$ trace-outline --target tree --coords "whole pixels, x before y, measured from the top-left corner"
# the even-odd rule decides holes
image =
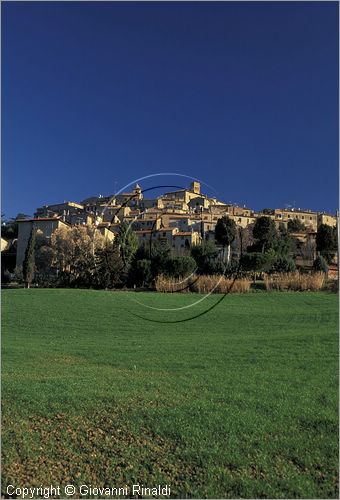
[[[289,233],[288,229],[283,226],[280,226],[277,239],[273,244],[273,247],[278,257],[282,257],[285,258],[292,254],[292,253],[296,253],[297,245],[300,245],[299,241],[295,238]]]
[[[122,258],[125,266],[127,269],[132,259],[138,248],[138,239],[136,235],[133,231],[130,224],[123,222],[120,226],[114,244],[118,246]]]
[[[53,266],[57,276],[59,284],[71,286],[92,286],[96,283],[97,271],[97,250],[104,247],[105,239],[97,229],[93,226],[72,226],[74,227],[61,228],[57,229],[51,236],[51,245],[54,252],[53,259]]]
[[[316,271],[320,271],[325,273],[326,274],[328,273],[328,269],[329,269],[326,261],[322,256],[318,256],[314,261],[313,265],[313,269]]]
[[[147,259],[136,260],[133,266],[133,272],[130,274],[134,285],[145,287],[143,286],[149,286],[152,281],[151,260]]]
[[[293,259],[285,256],[282,256],[277,258],[274,262],[272,267],[271,272],[278,273],[283,273],[294,272],[296,269],[295,263],[294,263]]]
[[[151,254],[149,248],[149,254],[151,262],[151,270],[153,278],[161,274],[165,274],[167,269],[168,261],[171,256],[171,248],[167,242],[161,242],[163,241],[156,240],[151,243]]]
[[[188,256],[178,256],[168,259],[166,269],[166,275],[171,277],[178,278],[186,278],[194,272],[196,268],[196,262],[192,257]]]
[[[330,226],[325,224],[321,224],[317,230],[316,239],[316,247],[317,251],[319,251],[321,256],[323,256],[328,263],[331,263],[337,250],[337,228],[333,228]]]
[[[124,269],[124,263],[121,257],[118,247],[113,244],[112,242],[106,241],[103,246],[96,249],[96,255],[95,253],[96,262],[95,285],[101,288],[112,288],[115,286],[119,286],[123,283]]]
[[[241,269],[247,271],[268,271],[272,267],[273,263],[273,258],[271,255],[255,252],[253,253],[245,253],[241,258]]]
[[[1,236],[7,240],[10,240],[18,237],[18,224],[16,220],[15,219],[11,219],[3,222],[1,226]]]
[[[273,247],[277,239],[277,233],[274,221],[270,217],[262,216],[256,219],[253,230],[253,236],[258,242],[262,249],[262,253],[269,249]]]
[[[227,247],[227,264],[229,264],[230,258],[230,251],[231,245],[234,240],[236,236],[236,225],[234,221],[227,216],[223,216],[222,218],[218,219],[215,228],[215,238],[217,242],[222,245],[223,249],[223,257],[225,254],[225,247]]]
[[[291,219],[288,221],[287,228],[289,233],[300,232],[301,232],[305,231],[306,227],[305,226],[300,220],[301,219]]]
[[[191,248],[191,255],[194,259],[196,263],[197,267],[197,274],[203,275],[208,274],[215,274],[214,270],[218,254],[218,250],[215,244],[211,241],[204,241],[204,242]]]
[[[40,285],[45,286],[49,286],[55,282],[56,275],[55,271],[53,267],[54,253],[53,249],[49,240],[41,234],[37,233],[36,237],[35,254],[35,281]]]
[[[254,271],[254,280],[255,282],[257,272],[269,272],[272,267],[274,259],[273,256],[265,253],[253,252],[255,253],[246,253],[241,256],[240,263],[240,271]]]
[[[35,245],[36,233],[35,228],[32,228],[26,249],[23,264],[23,277],[26,287],[29,289],[34,277],[35,265]]]

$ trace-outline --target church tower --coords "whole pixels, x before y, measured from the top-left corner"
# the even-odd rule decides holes
[[[133,190],[134,198],[139,200],[143,199],[143,196],[141,188],[137,182]]]

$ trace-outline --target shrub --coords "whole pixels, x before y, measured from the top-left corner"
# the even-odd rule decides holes
[[[193,276],[185,280],[179,281],[179,280],[161,275],[157,277],[155,284],[157,291],[164,292],[186,292],[190,291],[198,293],[241,293],[248,292],[250,288],[250,280],[246,279],[239,279],[235,280],[226,278],[220,275],[205,275]]]
[[[163,275],[158,275],[155,280],[155,287],[158,292],[168,292],[172,293],[177,292],[189,292],[191,284],[194,278],[195,277],[191,277],[185,280],[181,280],[171,277]]]
[[[137,261],[136,261],[133,268],[134,273],[133,274],[133,282],[138,286],[145,286],[150,284],[152,280],[151,263],[151,261],[147,259],[142,259]]]
[[[210,241],[205,241],[201,244],[192,247],[191,251],[191,255],[195,260],[198,268],[197,273],[200,274],[212,274],[215,272],[214,267],[215,268],[219,251],[214,243]]]
[[[290,233],[293,232],[300,232],[305,231],[306,228],[304,224],[298,219],[291,219],[288,221],[287,228]]]
[[[273,262],[273,256],[266,253],[253,252],[255,253],[246,253],[241,256],[240,265],[242,270],[246,271],[265,272],[270,270],[272,266]]]
[[[296,272],[294,273],[286,273],[278,275],[266,276],[264,280],[266,289],[269,290],[292,291],[315,291],[320,290],[323,288],[325,281],[325,274],[322,272],[318,272],[310,274],[301,274]]]
[[[193,282],[191,289],[192,291],[200,293],[241,293],[248,292],[251,284],[250,280],[245,278],[241,279],[237,279],[227,278],[223,276],[219,275],[211,275],[209,276],[199,276],[198,280]]]
[[[168,259],[166,263],[166,270],[165,274],[170,277],[178,278],[188,276],[194,272],[196,268],[196,262],[192,257],[188,256],[177,256]]]
[[[313,264],[313,267],[315,271],[317,271],[324,272],[326,275],[328,272],[328,266],[326,261],[322,256],[318,256],[315,260]]]
[[[294,272],[296,269],[295,263],[294,263],[293,259],[292,259],[288,257],[278,257],[274,262],[273,266],[271,271],[275,273],[287,273]]]

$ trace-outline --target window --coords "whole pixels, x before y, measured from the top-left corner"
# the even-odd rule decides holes
[[[305,218],[302,214],[301,218],[304,219]]]
[[[167,236],[166,235],[166,232],[163,232],[163,237]]]

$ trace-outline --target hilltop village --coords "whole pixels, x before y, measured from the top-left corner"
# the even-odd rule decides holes
[[[30,234],[33,227],[48,240],[57,228],[78,225],[92,226],[110,241],[114,240],[120,226],[124,222],[128,223],[140,241],[158,240],[167,242],[177,256],[183,254],[192,247],[210,239],[214,240],[215,228],[218,219],[225,215],[234,220],[237,226],[241,228],[251,227],[259,216],[265,215],[273,219],[278,229],[286,228],[290,221],[297,220],[299,229],[293,234],[302,243],[314,242],[318,227],[324,223],[334,228],[338,222],[336,216],[330,214],[298,209],[268,209],[258,212],[246,207],[229,204],[203,194],[199,182],[192,182],[188,188],[168,192],[155,198],[143,197],[142,189],[137,183],[131,192],[124,192],[116,195],[92,197],[79,202],[69,201],[52,205],[45,205],[37,209],[33,218],[19,219],[16,258],[16,266],[22,266]]]

